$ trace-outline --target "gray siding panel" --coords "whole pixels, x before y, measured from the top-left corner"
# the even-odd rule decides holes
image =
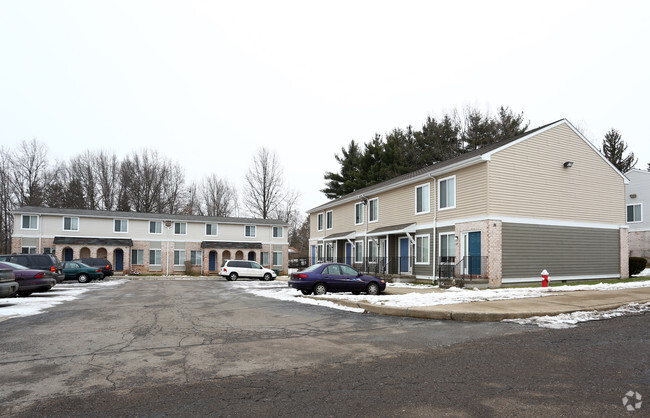
[[[605,229],[566,227],[523,224],[503,223],[503,279],[532,277],[539,276],[541,271],[545,268],[552,276],[601,275],[619,276],[619,231],[615,229]]]

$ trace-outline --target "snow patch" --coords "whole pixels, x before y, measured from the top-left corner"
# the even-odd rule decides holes
[[[559,329],[563,329],[576,327],[578,323],[583,322],[609,319],[627,315],[641,314],[646,312],[650,312],[650,302],[642,304],[636,303],[632,303],[610,311],[580,311],[567,314],[562,314],[554,316],[542,316],[520,319],[506,319],[501,322],[507,322],[516,323],[524,325],[536,325],[544,328]]]

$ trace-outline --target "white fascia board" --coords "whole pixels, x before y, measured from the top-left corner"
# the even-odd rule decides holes
[[[411,184],[425,180],[480,163],[486,161],[479,155],[436,170],[433,166],[432,170],[417,176],[402,180],[402,181],[374,189],[367,194],[353,192],[354,194],[346,198],[322,205],[307,211],[308,214],[324,211],[337,206],[354,201],[359,201],[363,197],[368,198],[373,197],[381,193]]]

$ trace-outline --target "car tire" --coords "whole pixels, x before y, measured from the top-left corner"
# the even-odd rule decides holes
[[[366,293],[369,295],[378,295],[380,292],[379,285],[377,284],[378,283],[373,282],[369,283],[366,289]]]
[[[269,273],[265,273],[262,279],[265,281],[269,281],[272,280],[272,275]]]
[[[88,283],[89,281],[89,277],[85,274],[79,274],[77,277],[78,282],[81,283]]]
[[[325,283],[318,283],[314,286],[313,291],[313,293],[316,295],[323,295],[327,293],[327,287]]]
[[[353,291],[352,294],[355,295],[360,295],[361,292],[357,291]]]
[[[304,295],[311,295],[312,293],[312,291],[310,290],[301,290],[301,293]]]
[[[236,281],[238,278],[238,274],[235,272],[231,272],[228,277],[228,280],[232,281]]]

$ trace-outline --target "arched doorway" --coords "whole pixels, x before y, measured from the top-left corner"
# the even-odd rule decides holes
[[[216,270],[217,260],[217,255],[215,250],[209,252],[209,271],[214,271]]]
[[[80,258],[90,258],[90,249],[86,247],[83,247],[80,251]]]
[[[72,249],[73,248],[67,247],[63,249],[63,261],[69,261],[73,260],[74,256],[74,253]]]
[[[102,247],[97,250],[97,258],[103,258],[107,259],[107,250],[104,248]]]
[[[235,255],[235,259],[237,260],[241,260],[245,259],[243,257],[244,255],[242,251],[237,251]]]
[[[230,251],[227,250],[222,253],[222,262],[226,260],[230,260],[231,259],[231,255]]]
[[[114,270],[117,271],[123,271],[124,267],[123,266],[123,262],[124,254],[123,250],[118,248],[114,252]]]
[[[254,251],[250,251],[248,254],[248,261],[256,261],[256,253]]]

